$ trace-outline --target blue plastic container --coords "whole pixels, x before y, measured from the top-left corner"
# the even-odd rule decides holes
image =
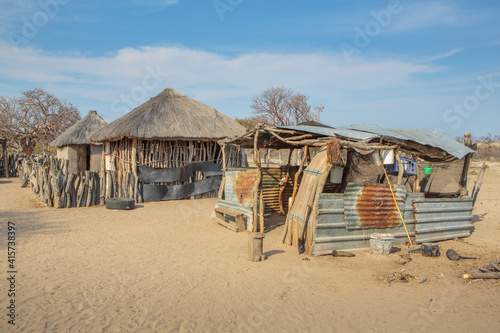
[[[411,159],[405,158],[401,158],[402,166],[403,164],[404,174],[405,176],[412,175],[417,175],[417,166],[416,161]],[[386,169],[387,173],[393,174],[397,174],[399,172],[399,168],[396,160],[394,164],[386,165]]]

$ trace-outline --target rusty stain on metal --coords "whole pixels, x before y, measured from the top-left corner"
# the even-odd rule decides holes
[[[238,202],[239,204],[244,204],[245,200],[252,200],[252,194],[254,185],[257,179],[257,174],[254,172],[242,172],[237,175],[235,185],[235,190]]]
[[[381,228],[394,227],[400,224],[400,218],[397,212],[396,206],[389,187],[382,184],[364,185],[362,193],[357,199],[356,210],[360,218],[359,224],[364,228]]]

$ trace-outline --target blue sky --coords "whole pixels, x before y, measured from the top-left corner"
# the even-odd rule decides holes
[[[322,121],[332,126],[366,122],[392,128],[410,127],[439,129],[454,137],[470,131],[475,135],[500,134],[500,1],[446,1],[392,0],[388,1],[318,0],[144,0],[103,1],[49,0],[20,0],[15,2],[0,0],[0,95],[17,96],[23,90],[41,87],[75,104],[83,115],[93,108],[109,122],[116,119],[168,87],[207,104],[234,118],[251,116],[250,99],[269,87],[284,86],[306,94],[313,105],[323,104]]]

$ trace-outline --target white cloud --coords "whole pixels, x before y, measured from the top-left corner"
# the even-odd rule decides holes
[[[17,49],[3,45],[0,49],[0,77],[29,82],[44,82],[58,85],[71,84],[106,87],[110,91],[118,91],[127,89],[141,83],[147,72],[146,68],[158,68],[163,72],[169,72],[165,85],[176,87],[180,90],[185,87],[223,91],[234,95],[236,91],[258,91],[273,85],[284,85],[305,91],[311,89],[323,91],[341,90],[361,91],[365,89],[380,89],[393,86],[399,87],[411,85],[413,74],[431,73],[439,69],[432,65],[405,62],[397,59],[388,59],[368,61],[360,59],[355,64],[347,65],[342,55],[321,53],[286,54],[254,53],[228,58],[215,53],[179,47],[147,47],[122,49],[114,54],[103,57],[86,57],[79,54],[57,54],[31,48]]]
[[[30,48],[16,49],[0,40],[0,87],[10,87],[2,91],[13,91],[12,95],[34,87],[44,88],[79,105],[84,113],[88,109],[96,109],[110,122],[167,87],[171,87],[186,95],[204,102],[233,117],[244,117],[250,115],[248,106],[252,97],[272,86],[285,86],[309,95],[311,104],[325,104],[324,120],[331,124],[342,124],[353,122],[359,117],[363,117],[363,121],[386,123],[403,109],[410,109],[425,104],[427,112],[439,118],[440,109],[431,111],[430,105],[438,105],[440,90],[447,88],[446,84],[430,84],[427,78],[443,69],[427,61],[453,55],[457,50],[419,61],[393,58],[368,60],[361,57],[348,64],[340,53],[250,53],[232,57],[227,57],[216,53],[176,46],[127,48],[105,56],[93,57],[75,53],[56,53]],[[116,111],[116,102],[135,93],[140,95]],[[156,71],[161,79],[154,81],[150,75]]]
[[[446,1],[442,2],[427,2],[402,2],[402,12],[394,16],[394,20],[387,29],[387,31],[399,33],[435,26],[461,24],[467,21],[457,4]]]

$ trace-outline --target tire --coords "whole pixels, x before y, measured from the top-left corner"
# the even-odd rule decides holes
[[[135,208],[135,203],[134,199],[128,198],[108,198],[106,201],[106,208],[108,209],[121,210],[131,210]]]

